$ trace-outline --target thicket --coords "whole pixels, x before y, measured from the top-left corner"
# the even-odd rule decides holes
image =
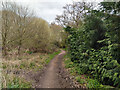
[[[30,7],[25,7],[21,5],[17,4],[13,2],[2,2],[2,10],[0,11],[2,14],[2,19],[1,17],[2,23],[2,34],[1,32],[2,38],[2,52],[3,56],[9,55],[12,54],[19,55],[24,53],[28,53],[30,54],[36,52],[50,53],[55,51],[60,45],[60,44],[64,42],[64,37],[61,35],[65,33],[60,31],[62,31],[62,27],[58,26],[60,25],[50,24],[46,21],[41,18],[37,17],[33,11],[28,8]],[[57,46],[56,44],[57,41]]]
[[[91,75],[95,78],[97,79],[103,84],[111,85],[120,88],[120,15],[120,2],[102,2],[98,5],[100,5],[100,9],[99,10],[95,10],[91,9],[89,10],[88,14],[85,15],[83,20],[82,21],[83,23],[77,28],[75,28],[68,26],[65,28],[65,31],[69,34],[68,37],[67,44],[68,42],[68,51],[70,55],[71,59],[71,61],[75,63],[79,66],[79,70],[81,71],[81,74],[86,74]]]

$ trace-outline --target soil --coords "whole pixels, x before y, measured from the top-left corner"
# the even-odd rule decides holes
[[[73,79],[74,78],[71,78],[68,72],[64,67],[63,60],[63,56],[65,55],[65,51],[61,51],[61,53],[56,56],[50,61],[48,65],[44,67],[44,69],[39,71],[39,72],[34,73],[32,72],[24,73],[25,77],[26,77],[27,81],[32,81],[33,87],[34,88],[80,88],[82,87],[78,85]]]

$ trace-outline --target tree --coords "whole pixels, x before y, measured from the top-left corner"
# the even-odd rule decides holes
[[[114,58],[115,59],[119,62],[117,63],[120,63],[120,56],[119,58],[120,54],[119,51],[120,53],[120,1],[118,2],[101,2],[100,4],[102,9],[99,11],[102,11],[104,14],[105,20],[104,18],[105,22],[105,25],[106,23],[107,29],[106,36],[109,40],[108,46],[111,47],[110,50],[111,53]]]
[[[2,17],[3,23],[2,25],[3,29],[2,27],[3,48],[3,52],[5,56],[8,53],[6,52],[10,53],[14,50],[16,50],[18,53],[18,55],[21,55],[22,51],[27,49],[28,51],[28,48],[30,52],[43,52],[48,53],[54,51],[56,48],[52,46],[56,46],[54,44],[55,40],[59,42],[60,42],[61,38],[62,40],[61,34],[61,30],[59,31],[55,30],[56,28],[53,29],[49,27],[52,26],[47,23],[49,22],[47,22],[41,18],[36,17],[32,11],[30,11],[28,7],[24,7],[13,2],[4,2],[3,4]],[[57,33],[59,32],[59,36],[54,37]],[[58,26],[56,27],[62,29],[62,27]]]
[[[8,43],[7,44],[8,36],[8,35],[10,31],[11,26],[11,22],[13,19],[11,15],[10,8],[9,4],[10,6],[10,2],[7,2],[3,3],[2,1],[2,10],[3,8],[2,13],[2,33],[1,31],[2,35],[2,50],[3,48],[2,52],[4,56],[7,55],[7,45]]]
[[[80,27],[78,26],[84,22],[82,22],[84,18],[84,17],[88,12],[91,8],[92,9],[93,4],[92,3],[78,2],[73,2],[73,4],[68,4],[62,8],[64,9],[64,10],[62,15],[57,15],[56,20],[56,22],[60,25],[64,27],[67,26],[76,27]]]
[[[120,34],[119,32],[120,26],[119,7],[119,2],[113,2],[107,3],[109,2],[103,2],[101,6],[103,8],[99,10],[92,10],[89,14],[84,17],[85,18],[81,27],[79,28],[72,28],[68,26],[68,27],[64,29],[69,33],[68,40],[68,51],[72,62],[73,62],[79,66],[80,75],[81,74],[87,74],[91,76],[91,75],[95,78],[97,79],[103,84],[111,85],[116,87],[120,87],[120,64],[120,42],[119,38]]]
[[[64,28],[59,25],[54,24],[56,23],[51,23],[50,27],[51,29],[52,35],[53,33],[54,44],[59,47],[62,47],[62,45],[65,46],[63,45],[65,41],[64,42],[66,34],[63,29]]]

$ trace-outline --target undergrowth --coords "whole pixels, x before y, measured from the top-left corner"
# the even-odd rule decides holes
[[[70,59],[68,54],[64,56],[64,58],[65,68],[69,70],[70,74],[71,75],[76,77],[74,79],[78,82],[79,82],[80,85],[85,86],[85,87],[91,89],[89,88],[94,88],[103,90],[107,88],[112,88],[116,89],[113,87],[108,85],[104,85],[99,82],[98,80],[93,77],[89,75],[85,74],[81,71],[84,71],[80,69],[78,64],[77,63],[73,63]]]
[[[25,56],[20,56],[14,60],[14,56],[10,59],[11,58],[7,59],[4,58],[2,66],[3,67],[2,74],[2,88],[32,88],[32,83],[31,81],[27,81],[26,82],[25,77],[23,74],[21,77],[22,72],[27,72],[32,71],[33,73],[41,70],[44,66],[50,62],[50,60],[52,60],[56,55],[60,53],[60,51],[58,51],[51,54],[48,54],[34,53],[31,54],[26,56],[24,55]]]

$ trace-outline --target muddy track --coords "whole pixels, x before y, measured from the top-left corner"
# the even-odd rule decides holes
[[[45,68],[39,72],[35,73],[37,74],[28,73],[27,75],[27,79],[34,81],[33,83],[33,87],[36,88],[74,88],[75,86],[72,79],[69,77],[69,73],[64,69],[63,60],[63,56],[65,55],[65,51],[62,51],[61,53],[56,56],[51,60],[47,66],[45,66]]]

